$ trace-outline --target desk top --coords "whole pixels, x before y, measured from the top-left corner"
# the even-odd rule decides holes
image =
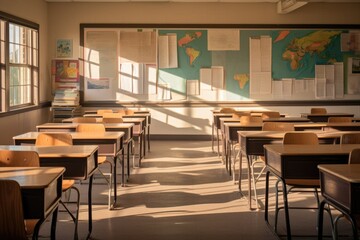
[[[49,158],[59,158],[60,156],[64,157],[68,157],[77,158],[87,157],[93,154],[98,150],[98,146],[96,145],[81,145],[59,146],[42,146],[20,145],[0,145],[0,150],[23,151],[36,151],[39,155],[40,158],[44,157]]]
[[[238,135],[242,137],[263,138],[283,138],[286,132],[282,131],[238,131]],[[340,138],[343,134],[347,133],[351,133],[353,131],[333,131],[329,132],[325,131],[310,131],[317,134],[318,138]],[[294,131],[297,133],[299,133],[299,131]]]
[[[269,145],[264,145],[264,147],[267,151],[272,152],[280,156],[293,156],[300,155],[298,156],[315,155],[338,155],[349,154],[352,150],[356,148],[360,148],[360,144],[327,144],[311,145],[283,144],[271,144]]]
[[[65,168],[61,167],[0,167],[0,178],[4,179],[8,179],[17,181],[22,188],[27,189],[41,189],[46,188],[56,179],[63,175]]]
[[[58,129],[71,128],[75,128],[81,123],[74,123],[68,122],[70,123],[46,123],[36,126],[37,129],[49,128]],[[103,123],[106,129],[111,129],[122,128],[122,129],[126,128],[130,128],[134,126],[134,123]],[[86,124],[90,124],[92,123],[88,123]]]
[[[301,117],[281,117],[279,118],[271,118],[263,119],[263,122],[291,122],[289,123],[294,122],[294,123],[297,122],[309,122],[311,121],[307,118]]]
[[[360,164],[338,164],[334,165],[328,164],[321,164],[323,165],[318,165],[319,170],[323,172],[328,173],[346,181],[350,183],[360,183]]]
[[[112,140],[121,138],[124,136],[124,132],[70,132],[68,133],[72,135],[73,140],[91,139],[106,140]],[[42,134],[42,132],[29,132],[27,133],[21,134],[13,137],[13,140],[26,139],[36,139],[39,134]]]
[[[354,115],[355,114],[347,113],[325,113],[319,114],[305,113],[301,113],[301,116],[305,117],[308,116],[318,116],[331,117],[342,116],[353,117]]]

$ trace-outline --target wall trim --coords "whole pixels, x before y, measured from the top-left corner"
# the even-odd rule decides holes
[[[28,112],[33,111],[44,108],[51,107],[51,101],[46,101],[48,102],[42,102],[35,106],[24,107],[24,108],[13,110],[6,112],[0,113],[0,117],[5,117],[22,113],[24,113]]]

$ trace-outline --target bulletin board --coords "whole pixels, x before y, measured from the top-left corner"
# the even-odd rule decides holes
[[[80,81],[83,102],[223,102],[323,100],[327,101],[348,100],[360,100],[360,25],[229,25],[131,24],[80,24],[80,43],[84,51],[80,59],[84,66]]]

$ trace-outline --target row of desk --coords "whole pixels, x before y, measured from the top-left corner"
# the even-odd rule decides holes
[[[252,156],[265,156],[266,171],[265,194],[265,220],[271,229],[272,227],[269,221],[269,179],[271,174],[283,183],[283,193],[285,215],[286,235],[287,239],[292,239],[292,234],[290,224],[290,220],[286,189],[285,179],[300,179],[305,180],[320,179],[320,172],[322,177],[322,192],[325,196],[325,200],[320,206],[318,225],[319,235],[320,240],[322,236],[322,226],[323,212],[325,203],[330,203],[340,209],[351,214],[358,212],[354,199],[358,199],[359,194],[357,190],[360,183],[359,167],[352,170],[348,164],[349,154],[353,149],[360,148],[360,144],[349,144],[343,145],[337,144],[344,133],[355,131],[360,131],[360,126],[359,119],[355,118],[352,123],[328,123],[327,119],[332,116],[341,117],[353,117],[353,114],[303,114],[298,118],[288,118],[264,119],[264,121],[279,122],[289,122],[293,123],[296,131],[311,131],[317,134],[321,144],[316,146],[310,145],[283,145],[282,143],[285,132],[271,131],[262,131],[263,122],[255,123],[240,123],[239,119],[233,118],[231,114],[216,113],[214,116],[213,128],[220,131],[223,142],[223,151],[222,156],[225,160],[226,167],[231,175],[232,155],[233,145],[239,142],[239,148],[240,162],[243,156],[245,156],[248,164],[248,193],[247,197],[248,203],[250,209],[255,209],[252,204],[252,191],[251,170],[250,166],[253,160]],[[241,193],[245,196],[241,188],[241,166],[240,164],[239,188]],[[340,195],[340,192],[347,196]],[[357,170],[358,175],[354,174]],[[328,179],[332,180],[330,183]]]
[[[25,219],[45,219],[52,211],[55,221],[51,224],[56,226],[57,207],[61,196],[61,184],[62,178],[66,179],[81,180],[89,179],[88,196],[88,232],[87,239],[90,238],[92,230],[92,190],[93,174],[98,167],[97,162],[98,156],[104,156],[113,158],[113,181],[114,192],[113,201],[110,208],[114,209],[117,205],[117,176],[116,172],[117,164],[117,159],[120,159],[122,172],[122,177],[121,181],[124,186],[125,182],[125,176],[124,145],[127,145],[127,176],[130,176],[129,160],[130,148],[133,138],[134,133],[138,133],[141,139],[144,144],[140,145],[139,156],[139,164],[142,157],[142,151],[145,156],[145,131],[147,135],[148,150],[150,150],[150,127],[151,121],[150,112],[145,113],[137,113],[131,117],[124,117],[124,123],[110,123],[104,124],[107,132],[101,133],[85,133],[75,132],[77,123],[71,123],[71,119],[64,120],[65,123],[48,123],[37,126],[37,132],[30,132],[14,136],[13,139],[15,146],[0,146],[0,149],[4,149],[18,151],[34,151],[38,152],[40,159],[40,168],[27,169],[23,168],[12,169],[10,168],[0,168],[0,178],[11,179],[18,181],[22,189],[28,189],[30,194],[36,193],[39,198],[44,197],[46,201],[38,201],[39,206],[34,207],[31,199],[23,198],[24,209],[30,212],[25,214]],[[34,144],[40,132],[67,132],[71,134],[73,141],[73,146],[65,146],[35,147]],[[50,173],[58,169],[56,177],[50,174],[47,182],[43,182],[45,178],[36,178],[33,172],[40,172]],[[51,192],[51,194],[43,194],[35,189],[43,188],[43,192]],[[52,226],[52,238],[54,238],[55,231]],[[54,188],[54,181],[59,185]],[[43,184],[39,186],[40,180]],[[52,178],[51,185],[50,182],[50,178]]]

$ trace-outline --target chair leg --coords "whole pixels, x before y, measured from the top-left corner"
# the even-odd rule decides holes
[[[77,198],[75,202],[73,201],[68,201],[64,202],[60,200],[60,202],[61,204],[68,213],[72,219],[75,225],[74,234],[74,239],[78,239],[78,219],[79,215],[80,199],[80,194],[79,190],[75,187],[73,185],[67,192],[70,190],[75,190],[77,193]],[[72,204],[72,203],[76,204],[76,208],[75,217],[74,215],[68,208],[66,205],[67,204]]]

